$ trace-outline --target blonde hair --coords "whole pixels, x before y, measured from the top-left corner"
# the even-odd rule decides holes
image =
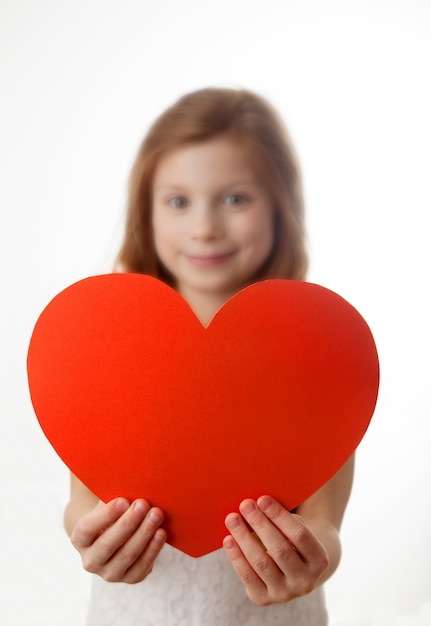
[[[272,198],[274,207],[274,243],[271,255],[253,279],[280,278],[303,280],[306,274],[308,263],[305,241],[304,208],[300,170],[291,141],[277,113],[265,99],[247,90],[216,88],[206,88],[185,95],[163,113],[150,128],[139,150],[130,176],[128,207],[124,239],[117,258],[117,263],[124,271],[150,274],[173,286],[173,279],[162,266],[155,251],[152,227],[152,184],[156,168],[161,158],[171,150],[188,144],[206,141],[217,136],[224,135],[241,143],[256,169]]]

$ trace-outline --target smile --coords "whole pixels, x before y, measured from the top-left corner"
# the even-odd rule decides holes
[[[212,267],[221,265],[232,257],[234,253],[230,251],[230,253],[221,254],[203,255],[190,255],[186,254],[185,257],[189,263],[198,267]]]

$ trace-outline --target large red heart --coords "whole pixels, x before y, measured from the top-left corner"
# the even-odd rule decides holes
[[[225,532],[223,518],[245,498],[269,493],[291,510],[327,481],[353,453],[367,429],[377,398],[379,372],[376,348],[368,326],[358,312],[337,294],[317,285],[295,281],[269,280],[250,286],[229,300],[204,329],[182,297],[158,280],[138,274],[111,274],[86,279],[67,288],[53,299],[40,316],[33,333],[28,354],[28,374],[32,404],[47,438],[71,470],[104,502],[118,496],[145,498],[165,510],[170,544],[195,557],[219,548]]]

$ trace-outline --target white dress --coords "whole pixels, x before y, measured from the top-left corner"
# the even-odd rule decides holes
[[[87,622],[87,626],[263,626],[327,626],[328,622],[323,592],[320,588],[305,596],[287,603],[260,607],[253,604],[246,595],[243,585],[235,573],[222,548],[197,559],[188,556],[169,545],[165,545],[156,561],[152,573],[141,583],[134,585],[119,583],[107,583],[95,575],[93,582],[92,593]]]

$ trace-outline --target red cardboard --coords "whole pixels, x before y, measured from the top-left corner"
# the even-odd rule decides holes
[[[366,322],[350,304],[332,291],[310,283],[282,280],[261,281],[236,294],[219,311],[205,329],[182,297],[159,280],[139,274],[111,274],[84,279],[62,291],[46,307],[35,326],[28,351],[28,379],[33,406],[43,431],[67,466],[104,502],[121,495],[132,500],[142,496],[165,511],[169,543],[195,558],[219,548],[225,534],[224,519],[245,497],[256,498],[267,492],[292,510],[332,477],[356,449],[367,428],[377,402],[379,367],[375,343]]]

